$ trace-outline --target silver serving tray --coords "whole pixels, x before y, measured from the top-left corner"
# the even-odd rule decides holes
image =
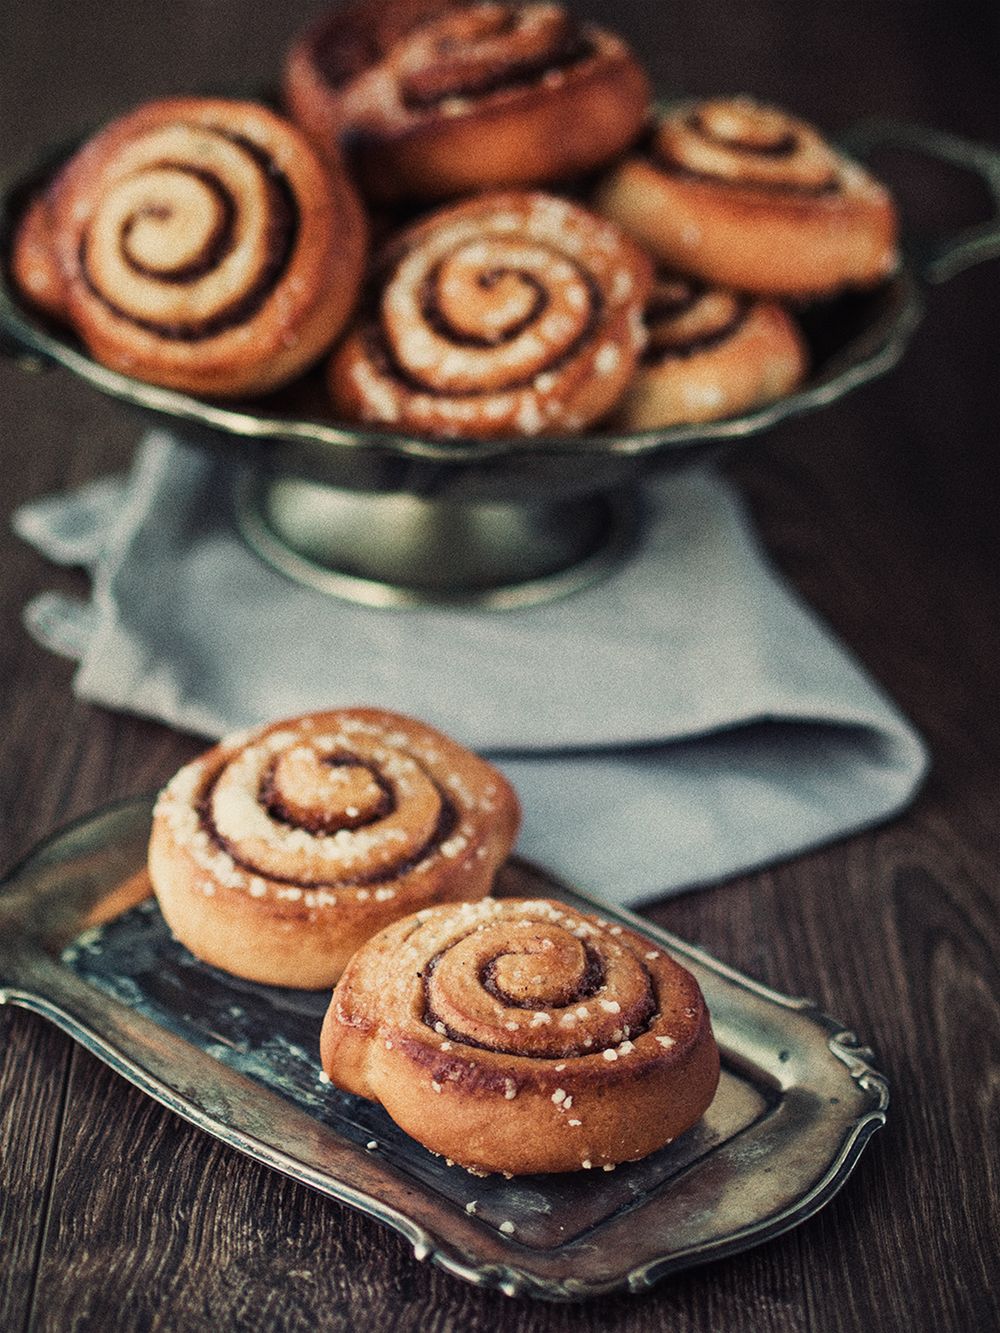
[[[98,813],[45,841],[0,884],[0,1001],[42,1014],[164,1106],[241,1152],[396,1229],[411,1242],[415,1255],[479,1286],[552,1299],[576,1299],[619,1290],[642,1291],[669,1273],[748,1248],[790,1229],[820,1209],[846,1181],[870,1135],[886,1121],[888,1085],[854,1035],[807,1000],[784,997],[647,922],[595,902],[517,858],[502,869],[499,893],[551,897],[636,927],[664,945],[696,975],[710,1008],[724,1066],[719,1091],[704,1120],[660,1153],[616,1170],[512,1179],[475,1177],[427,1152],[396,1127],[379,1107],[322,1083],[317,1051],[319,1026],[329,996],[244,983],[199,963],[172,939],[149,893],[144,868],[152,802],[140,798]]]

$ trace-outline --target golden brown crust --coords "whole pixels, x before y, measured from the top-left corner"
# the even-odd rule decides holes
[[[648,154],[629,157],[609,174],[598,191],[597,209],[620,223],[671,268],[712,284],[758,294],[805,299],[849,288],[872,286],[886,277],[897,264],[897,221],[889,193],[857,164],[835,152],[810,127],[778,110],[738,98],[678,106],[662,118],[654,132]]]
[[[224,740],[181,770],[162,792],[155,811],[149,854],[150,876],[164,916],[177,938],[201,959],[235,975],[268,984],[317,989],[332,986],[357,947],[388,923],[428,904],[482,898],[514,842],[519,822],[519,806],[513,789],[492,766],[428,725],[378,709],[346,709],[296,718]]]
[[[343,100],[344,92],[363,71],[383,61],[392,49],[416,29],[464,6],[468,0],[355,0],[321,15],[296,38],[287,52],[283,72],[283,100],[293,120],[302,127],[322,152],[338,149],[349,128]]]
[[[649,260],[616,228],[569,202],[537,192],[509,192],[484,196],[440,210],[397,236],[376,262],[362,316],[331,359],[329,378],[334,404],[345,416],[433,436],[495,437],[576,431],[605,415],[625,391],[645,340],[640,313],[653,276]]]
[[[31,304],[60,322],[67,320],[67,304],[65,286],[54,253],[51,210],[48,194],[43,193],[36,196],[29,204],[19,222],[12,247],[11,264],[12,275],[20,292]]]
[[[802,382],[808,365],[805,343],[792,317],[776,302],[745,297],[660,272],[644,316],[650,338],[639,369],[615,415],[615,424],[629,431],[731,418],[789,394]]]
[[[632,53],[618,37],[594,26],[577,24],[559,4],[390,3],[383,18],[374,18],[368,1],[316,23],[293,47],[286,64],[285,95],[293,117],[321,144],[350,140],[365,190],[377,199],[444,198],[487,188],[550,183],[589,171],[613,159],[638,137],[648,112],[649,82]]]
[[[423,911],[382,931],[353,957],[334,993],[320,1036],[324,1071],[339,1088],[379,1101],[402,1128],[433,1151],[476,1171],[500,1171],[515,1175],[613,1165],[647,1156],[693,1125],[712,1102],[719,1076],[719,1058],[704,1000],[693,977],[644,936],[546,900],[491,900]]]
[[[261,393],[289,381],[320,356],[341,329],[352,310],[364,264],[365,224],[359,201],[343,172],[323,163],[297,128],[258,104],[217,99],[177,98],[149,103],[115,121],[85,145],[62,172],[52,193],[53,234],[72,321],[96,358],[118,370],[153,383],[213,397]]]

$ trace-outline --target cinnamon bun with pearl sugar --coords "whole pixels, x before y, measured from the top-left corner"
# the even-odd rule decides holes
[[[802,382],[808,365],[804,341],[790,315],[775,301],[745,297],[660,271],[644,315],[649,338],[639,369],[615,415],[615,424],[627,430],[641,430],[734,417],[789,394]]]
[[[365,191],[379,200],[445,198],[488,188],[549,183],[596,169],[615,158],[638,137],[646,118],[650,95],[649,82],[633,54],[619,37],[593,25],[578,23],[562,5],[399,0],[377,5],[365,0],[320,20],[293,45],[285,66],[285,100],[293,116],[321,146],[342,140],[350,146]]]
[[[378,258],[358,320],[330,361],[329,384],[336,408],[349,419],[381,423],[422,435],[484,438],[577,431],[604,416],[620,398],[632,376],[645,340],[641,311],[653,279],[648,258],[617,228],[567,201],[537,192],[511,192],[482,196],[439,211],[399,234]]]
[[[114,122],[88,142],[60,173],[51,193],[53,247],[65,282],[69,319],[97,360],[141,380],[206,396],[257,394],[289,382],[325,351],[350,316],[360,283],[366,248],[366,230],[360,203],[343,170],[322,161],[298,128],[256,103],[199,98],[176,98],[147,104]]]
[[[898,263],[896,210],[886,189],[855,162],[834,150],[811,126],[781,110],[742,97],[683,104],[667,112],[654,128],[646,152],[628,157],[608,175],[598,191],[598,210],[621,224],[668,266],[705,282],[757,294],[806,299],[877,284],[892,272]]]
[[[427,904],[483,898],[515,841],[521,812],[513,789],[494,767],[433,728],[409,718],[375,709],[348,709],[303,716],[224,740],[177,773],[156,802],[149,852],[149,874],[163,915],[176,937],[200,959],[234,975],[268,984],[319,990],[332,985],[357,947],[387,924]]]
[[[402,1129],[430,1149],[476,1172],[498,1171],[514,1175],[612,1166],[645,1157],[693,1125],[712,1102],[719,1078],[719,1056],[704,1000],[695,979],[657,944],[636,932],[548,900],[491,900],[423,910],[387,928],[358,951],[335,989],[321,1034],[321,1061],[329,1079],[344,1090],[379,1101]]]

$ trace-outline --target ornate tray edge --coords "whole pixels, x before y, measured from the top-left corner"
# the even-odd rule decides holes
[[[807,1018],[830,1031],[828,1045],[831,1052],[847,1066],[854,1082],[875,1100],[873,1108],[860,1116],[850,1127],[834,1161],[812,1189],[793,1205],[761,1223],[696,1252],[680,1252],[666,1261],[655,1261],[631,1271],[628,1281],[631,1292],[645,1290],[661,1278],[674,1272],[745,1250],[781,1235],[815,1215],[837,1194],[853,1171],[871,1135],[886,1123],[889,1100],[889,1080],[868,1062],[875,1057],[870,1048],[858,1045],[856,1035],[823,1010],[807,1001],[793,1000],[789,1006],[800,1010]]]
[[[564,454],[603,454],[633,457],[663,456],[760,434],[788,419],[822,408],[887,373],[900,361],[923,313],[913,278],[903,269],[896,276],[904,282],[902,306],[892,326],[884,330],[884,338],[850,365],[813,382],[771,404],[741,416],[695,426],[683,426],[618,435],[611,433],[574,436],[544,436],[494,441],[439,441],[430,437],[406,436],[307,419],[260,415],[244,408],[205,400],[140,381],[99,364],[71,342],[46,331],[25,316],[10,295],[5,278],[0,275],[0,329],[19,346],[26,365],[36,356],[52,361],[109,396],[176,422],[193,422],[239,438],[265,443],[274,440],[290,443],[302,441],[340,450],[378,448],[401,457],[437,463],[462,464],[543,451]]]
[[[842,1142],[826,1171],[807,1192],[786,1209],[716,1241],[643,1262],[627,1272],[606,1280],[550,1279],[510,1264],[469,1264],[455,1247],[433,1235],[427,1228],[372,1195],[330,1178],[298,1159],[200,1109],[64,1007],[33,990],[0,981],[0,1004],[22,1008],[49,1020],[115,1072],[171,1112],[247,1156],[391,1227],[411,1244],[416,1260],[430,1260],[443,1270],[482,1289],[495,1289],[509,1296],[527,1296],[556,1301],[575,1301],[621,1291],[644,1292],[668,1275],[746,1250],[781,1235],[814,1215],[840,1191],[854,1169],[871,1135],[886,1122],[889,1094],[888,1079],[872,1065],[872,1048],[860,1044],[854,1032],[806,998],[788,997],[743,974],[646,919],[603,902],[542,872],[551,884],[591,904],[598,911],[638,927],[668,947],[765,1000],[797,1012],[828,1033],[827,1046],[873,1105],[848,1125]],[[149,796],[118,801],[63,825],[30,849],[0,880],[0,895],[50,848],[68,834],[97,817],[149,805]],[[227,1081],[251,1086],[260,1094],[278,1096],[222,1065]],[[55,966],[36,945],[27,950],[11,951],[12,958],[38,957],[46,966]],[[160,1032],[154,1021],[129,1013],[131,1022]],[[120,1002],[102,994],[101,1004],[125,1010]],[[523,858],[511,859],[537,874],[534,865]],[[69,973],[74,986],[89,991],[85,983]]]

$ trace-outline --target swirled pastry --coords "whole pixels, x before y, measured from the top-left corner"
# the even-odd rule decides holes
[[[177,98],[147,104],[111,124],[84,146],[61,173],[52,192],[53,235],[72,322],[96,358],[114,368],[150,382],[209,396],[261,393],[289,381],[324,352],[346,321],[354,304],[364,263],[365,227],[359,203],[345,175],[324,164],[298,129],[258,104],[217,99]]]
[[[802,382],[808,362],[804,342],[791,316],[775,301],[745,297],[660,271],[644,315],[649,337],[641,365],[616,413],[615,422],[630,431],[730,418],[789,394]]]
[[[609,174],[599,190],[598,209],[621,224],[670,267],[713,284],[758,294],[807,298],[879,283],[897,264],[897,225],[895,209],[887,190],[856,163],[836,152],[808,125],[782,111],[741,97],[681,105],[663,116],[652,135],[647,154],[629,157]]]
[[[616,228],[569,202],[541,193],[509,192],[484,196],[441,210],[401,233],[378,258],[359,321],[332,357],[329,378],[334,403],[347,417],[435,436],[491,437],[575,431],[604,416],[624,392],[645,340],[641,313],[653,273],[647,257]]]
[[[177,938],[201,959],[235,975],[268,984],[317,989],[333,985],[356,947],[387,924],[426,904],[482,898],[514,842],[519,822],[519,804],[511,787],[497,770],[441,733],[412,719],[373,709],[349,709],[300,717],[225,740],[179,771],[163,791],[156,805],[149,852],[149,872],[163,915]]]
[[[323,1068],[339,1088],[380,1101],[395,1122],[425,1146],[473,1170],[518,1174],[566,1171],[636,1160],[658,1149],[695,1123],[712,1102],[719,1076],[719,1057],[706,1007],[696,980],[656,945],[639,934],[546,900],[491,900],[420,911],[381,932],[354,955],[335,991],[320,1035]]]
[[[11,255],[11,272],[18,290],[30,304],[62,323],[67,317],[67,300],[65,286],[54,254],[51,208],[48,194],[43,192],[34,197],[22,215],[16,230]]]
[[[650,85],[633,54],[618,37],[592,25],[578,23],[559,4],[457,3],[447,0],[390,0],[387,5],[364,0],[321,19],[293,45],[286,64],[285,97],[293,116],[321,144],[350,142],[365,190],[380,199],[441,198],[497,186],[543,184],[592,170],[612,160],[637,137],[646,119]]]

